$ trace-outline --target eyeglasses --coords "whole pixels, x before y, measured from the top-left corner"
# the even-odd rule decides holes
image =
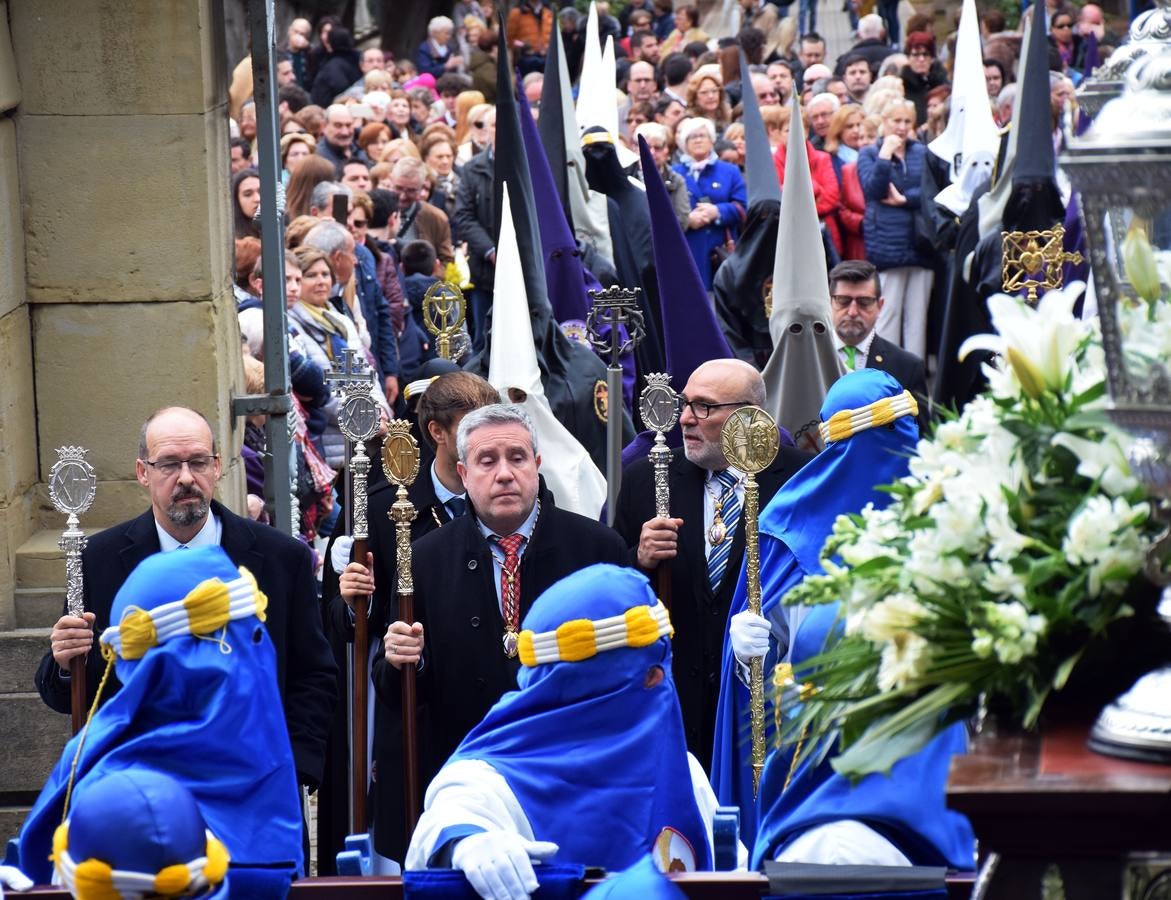
[[[714,409],[729,407],[740,407],[748,405],[750,401],[739,401],[720,403],[709,403],[702,401],[690,401],[683,395],[677,395],[681,411],[685,408],[689,408],[697,420],[706,420]]]
[[[861,310],[868,310],[875,306],[878,302],[879,298],[875,296],[862,296],[832,295],[830,299],[834,307],[840,310],[845,310],[849,308],[851,304],[856,303]]]
[[[353,220],[352,223],[353,227],[358,228],[364,228],[368,226],[368,221],[364,219],[359,220]]]
[[[1069,29],[1073,27],[1071,22],[1067,22],[1065,23],[1052,23],[1052,29]]]
[[[203,475],[210,471],[214,463],[218,459],[218,455],[199,456],[184,460],[166,459],[154,461],[142,460],[145,465],[149,466],[165,476],[169,477],[177,475],[182,469],[185,464],[193,475]]]
[[[909,53],[908,56],[910,58],[930,58],[933,54],[928,51],[924,50],[916,50]]]

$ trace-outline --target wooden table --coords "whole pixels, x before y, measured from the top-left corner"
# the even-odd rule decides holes
[[[986,899],[1038,897],[1036,882],[1051,865],[1057,865],[1065,888],[1066,900],[1111,900],[1122,896],[1121,887],[1128,855],[1145,851],[1171,856],[1171,767],[1119,760],[1097,754],[1087,749],[1088,724],[1056,724],[1040,734],[978,736],[969,754],[953,759],[948,787],[948,806],[968,816],[979,840],[982,859],[994,851],[1001,859]]]

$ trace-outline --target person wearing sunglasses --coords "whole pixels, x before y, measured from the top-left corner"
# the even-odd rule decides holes
[[[834,344],[848,372],[869,368],[879,369],[891,375],[918,399],[920,430],[929,420],[925,365],[922,359],[880,336],[874,329],[885,303],[877,270],[874,265],[865,260],[847,260],[836,265],[829,273],[831,311],[834,330]]]
[[[649,575],[662,565],[671,572],[672,594],[671,612],[675,626],[673,675],[680,702],[688,749],[708,771],[714,740],[725,625],[744,554],[745,540],[741,514],[744,495],[745,474],[729,466],[721,445],[721,429],[736,408],[765,402],[765,386],[760,372],[747,362],[732,358],[709,360],[695,369],[679,396],[683,448],[673,451],[668,473],[672,519],[656,517],[653,467],[645,457],[625,468],[617,502],[614,526],[629,547],[630,563]],[[779,488],[812,457],[783,443],[772,465],[757,475],[760,504],[763,508]]]

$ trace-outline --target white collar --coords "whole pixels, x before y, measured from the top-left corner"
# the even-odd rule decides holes
[[[872,329],[863,340],[854,346],[857,352],[861,354],[868,359],[870,350],[872,344],[876,333],[876,329]],[[839,352],[847,345],[834,330],[833,338],[835,349]]]
[[[169,534],[156,519],[154,523],[158,534],[161,552],[167,553],[183,547],[191,549],[220,545],[222,534],[222,523],[210,510],[200,531],[183,545]]]

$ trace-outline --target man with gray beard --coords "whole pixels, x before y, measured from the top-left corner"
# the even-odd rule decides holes
[[[156,411],[142,426],[135,469],[137,479],[149,493],[152,508],[136,518],[91,536],[82,556],[85,613],[79,618],[65,613],[52,628],[50,648],[37,669],[36,684],[44,702],[58,712],[70,713],[70,659],[86,654],[87,705],[91,704],[104,666],[100,653],[92,652],[94,635],[106,629],[114,596],[136,565],[152,554],[220,545],[236,566],[248,569],[268,599],[265,624],[276,653],[276,679],[282,697],[299,783],[315,788],[322,775],[324,748],[335,702],[336,667],[322,628],[309,547],[275,529],[238,516],[211,498],[221,473],[221,460],[209,422],[198,412],[179,406]],[[112,671],[101,698],[106,701],[120,686]]]
[[[682,391],[679,424],[683,440],[683,449],[673,451],[668,473],[672,519],[656,516],[653,466],[645,457],[624,469],[613,528],[626,540],[630,565],[652,576],[661,565],[671,572],[672,592],[670,612],[675,629],[672,672],[679,697],[688,748],[706,769],[710,769],[726,622],[746,546],[741,514],[746,476],[729,465],[721,444],[721,429],[735,408],[765,403],[765,387],[760,373],[751,365],[739,359],[714,359],[697,366]],[[774,463],[757,475],[761,509],[776,491],[811,458],[807,453],[782,444]]]

